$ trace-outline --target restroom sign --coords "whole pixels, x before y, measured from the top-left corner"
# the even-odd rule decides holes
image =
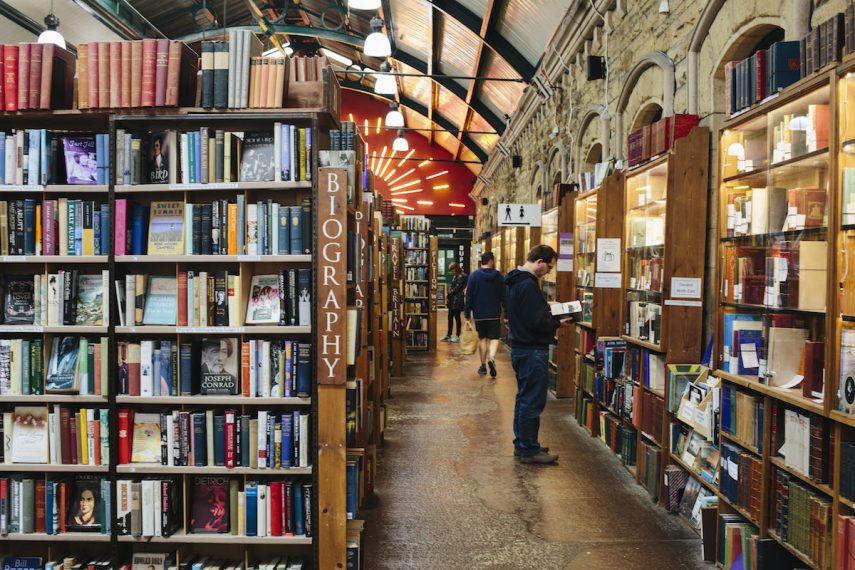
[[[538,204],[499,204],[498,209],[498,222],[499,227],[506,226],[535,227],[541,227],[541,206]]]

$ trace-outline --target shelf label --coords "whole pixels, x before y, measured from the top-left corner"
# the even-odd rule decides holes
[[[11,325],[2,327],[3,332],[10,332],[43,333],[45,327],[36,325]]]
[[[261,260],[261,256],[259,255],[238,255],[237,257],[239,262],[257,262]]]
[[[209,183],[205,184],[191,183],[168,184],[168,190],[182,190],[205,189],[236,189],[239,187],[237,182],[222,182],[220,183]]]
[[[346,224],[348,176],[347,170],[340,168],[325,167],[319,169],[320,176],[317,202],[319,226],[317,230],[318,242],[318,267],[316,288],[318,330],[315,344],[317,348],[316,373],[319,384],[342,385],[346,383],[345,341],[346,321],[345,317],[346,303]]]
[[[675,298],[694,299],[700,299],[702,296],[702,278],[672,277],[671,286],[671,296]]]
[[[667,306],[672,306],[695,307],[702,307],[702,301],[682,300],[667,299],[664,304]]]
[[[617,289],[621,288],[621,273],[603,273],[597,272],[595,275],[595,288]]]
[[[38,185],[0,185],[0,190],[11,191],[43,191],[45,186]]]
[[[212,333],[210,332],[239,334],[245,332],[245,327],[222,327],[219,326],[215,327],[176,327],[176,332],[179,333]]]
[[[3,261],[6,262],[18,262],[23,263],[27,262],[27,256],[3,256]]]

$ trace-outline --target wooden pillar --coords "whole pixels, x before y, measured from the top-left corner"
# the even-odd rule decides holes
[[[392,314],[391,318],[392,354],[392,377],[401,376],[403,372],[403,364],[405,356],[405,345],[402,314],[403,308],[403,298],[402,241],[400,235],[393,234],[390,238],[390,261],[391,265],[390,306]]]
[[[429,301],[429,350],[436,350],[437,346],[437,292],[438,270],[438,238],[435,236],[429,236]]]

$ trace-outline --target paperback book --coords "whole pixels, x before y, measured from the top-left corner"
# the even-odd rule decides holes
[[[180,201],[159,201],[151,203],[147,254],[152,255],[184,255],[184,203]]]
[[[259,181],[275,181],[275,168],[276,162],[275,158],[274,137],[273,132],[247,132],[244,137],[241,155],[240,176],[240,181],[246,182]]]
[[[76,310],[76,325],[99,326],[104,325],[104,276],[99,274],[80,274],[78,277],[78,294]]]
[[[98,180],[98,164],[96,150],[96,141],[94,136],[64,136],[63,141],[67,180],[67,184],[80,185],[96,184]]]
[[[248,301],[246,317],[246,324],[278,324],[280,319],[280,304],[279,275],[256,275],[252,277],[251,292]]]
[[[221,534],[230,532],[229,491],[229,479],[225,477],[193,477],[190,528],[190,533],[216,533]]]
[[[80,338],[72,336],[53,338],[51,353],[45,387],[46,392],[63,393],[73,393],[79,391],[78,378],[78,360],[80,344]]]
[[[35,300],[34,281],[32,277],[23,276],[21,277],[8,277],[4,279],[4,301],[3,322],[6,324],[33,324],[35,316]]]
[[[201,353],[201,395],[238,395],[238,338],[207,338],[202,340]]]
[[[15,406],[12,429],[12,463],[48,463],[48,453],[49,449],[48,442],[48,408],[35,406]]]
[[[173,276],[151,276],[149,280],[144,302],[143,325],[163,325],[172,326],[176,325],[177,301],[177,279]]]

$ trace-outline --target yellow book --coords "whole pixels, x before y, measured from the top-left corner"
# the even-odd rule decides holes
[[[83,228],[82,233],[82,251],[84,256],[90,256],[94,255],[94,229],[90,228]]]
[[[59,247],[59,255],[63,256],[68,255],[67,240],[67,226],[68,204],[67,198],[59,198],[58,203],[58,226],[57,239]]]
[[[306,128],[299,128],[299,159],[298,163],[299,165],[297,169],[299,173],[299,177],[293,178],[298,181],[303,181],[307,180],[306,171],[306,161],[307,157],[306,152]]]
[[[82,465],[89,465],[88,450],[88,430],[87,409],[81,408],[79,411],[79,421],[78,436],[80,448],[80,452],[78,456],[78,463]]]
[[[238,216],[237,205],[236,203],[228,203],[228,255],[237,255],[237,245],[238,227],[237,220]]]
[[[42,255],[42,211],[40,203],[39,205],[36,205],[35,216],[36,223],[35,240],[35,247],[36,255]]]

